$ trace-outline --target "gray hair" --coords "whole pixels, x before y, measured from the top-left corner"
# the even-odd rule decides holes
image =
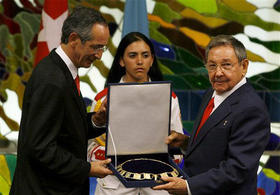
[[[67,44],[69,36],[72,32],[76,32],[79,36],[82,42],[83,43],[84,43],[89,40],[93,39],[93,37],[91,37],[91,30],[93,25],[96,24],[101,24],[105,26],[109,26],[108,25],[103,17],[100,12],[91,8],[82,7],[78,7],[74,9],[74,10],[66,19],[63,24],[62,30],[61,43]]]
[[[228,45],[232,46],[237,57],[239,63],[243,60],[247,58],[246,50],[243,44],[238,40],[232,36],[230,35],[219,35],[217,36],[212,38],[210,42],[206,48],[205,53],[206,63],[208,59],[208,54],[211,49],[215,47],[220,46]]]

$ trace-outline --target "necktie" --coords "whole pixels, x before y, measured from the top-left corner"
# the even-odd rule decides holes
[[[78,93],[80,96],[80,82],[78,74],[75,79],[75,83],[77,88]]]
[[[205,110],[204,111],[203,115],[198,128],[196,132],[195,138],[196,138],[200,130],[200,129],[203,125],[210,115],[214,107],[214,96],[209,102]]]

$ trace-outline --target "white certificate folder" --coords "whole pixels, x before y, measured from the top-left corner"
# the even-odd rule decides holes
[[[109,84],[108,100],[108,106],[107,110],[108,115],[106,147],[106,157],[112,159],[110,167],[114,173],[126,187],[151,187],[159,184],[161,176],[182,176],[181,170],[173,163],[168,154],[168,147],[165,143],[165,140],[168,135],[170,130],[171,91],[171,82],[150,82],[148,83],[135,83]]]

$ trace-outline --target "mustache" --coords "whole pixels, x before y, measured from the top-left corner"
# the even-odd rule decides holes
[[[210,81],[215,82],[224,82],[228,81],[228,79],[222,78],[215,78]]]

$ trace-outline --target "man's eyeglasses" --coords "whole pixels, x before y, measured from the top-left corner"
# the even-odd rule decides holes
[[[90,47],[93,49],[94,53],[97,53],[101,51],[102,52],[104,52],[109,48],[106,46],[94,45]]]
[[[220,65],[213,63],[208,63],[205,65],[206,69],[210,72],[214,72],[217,71],[218,66],[222,71],[230,71],[233,67],[235,63],[231,63],[225,62],[227,63],[218,64]]]

